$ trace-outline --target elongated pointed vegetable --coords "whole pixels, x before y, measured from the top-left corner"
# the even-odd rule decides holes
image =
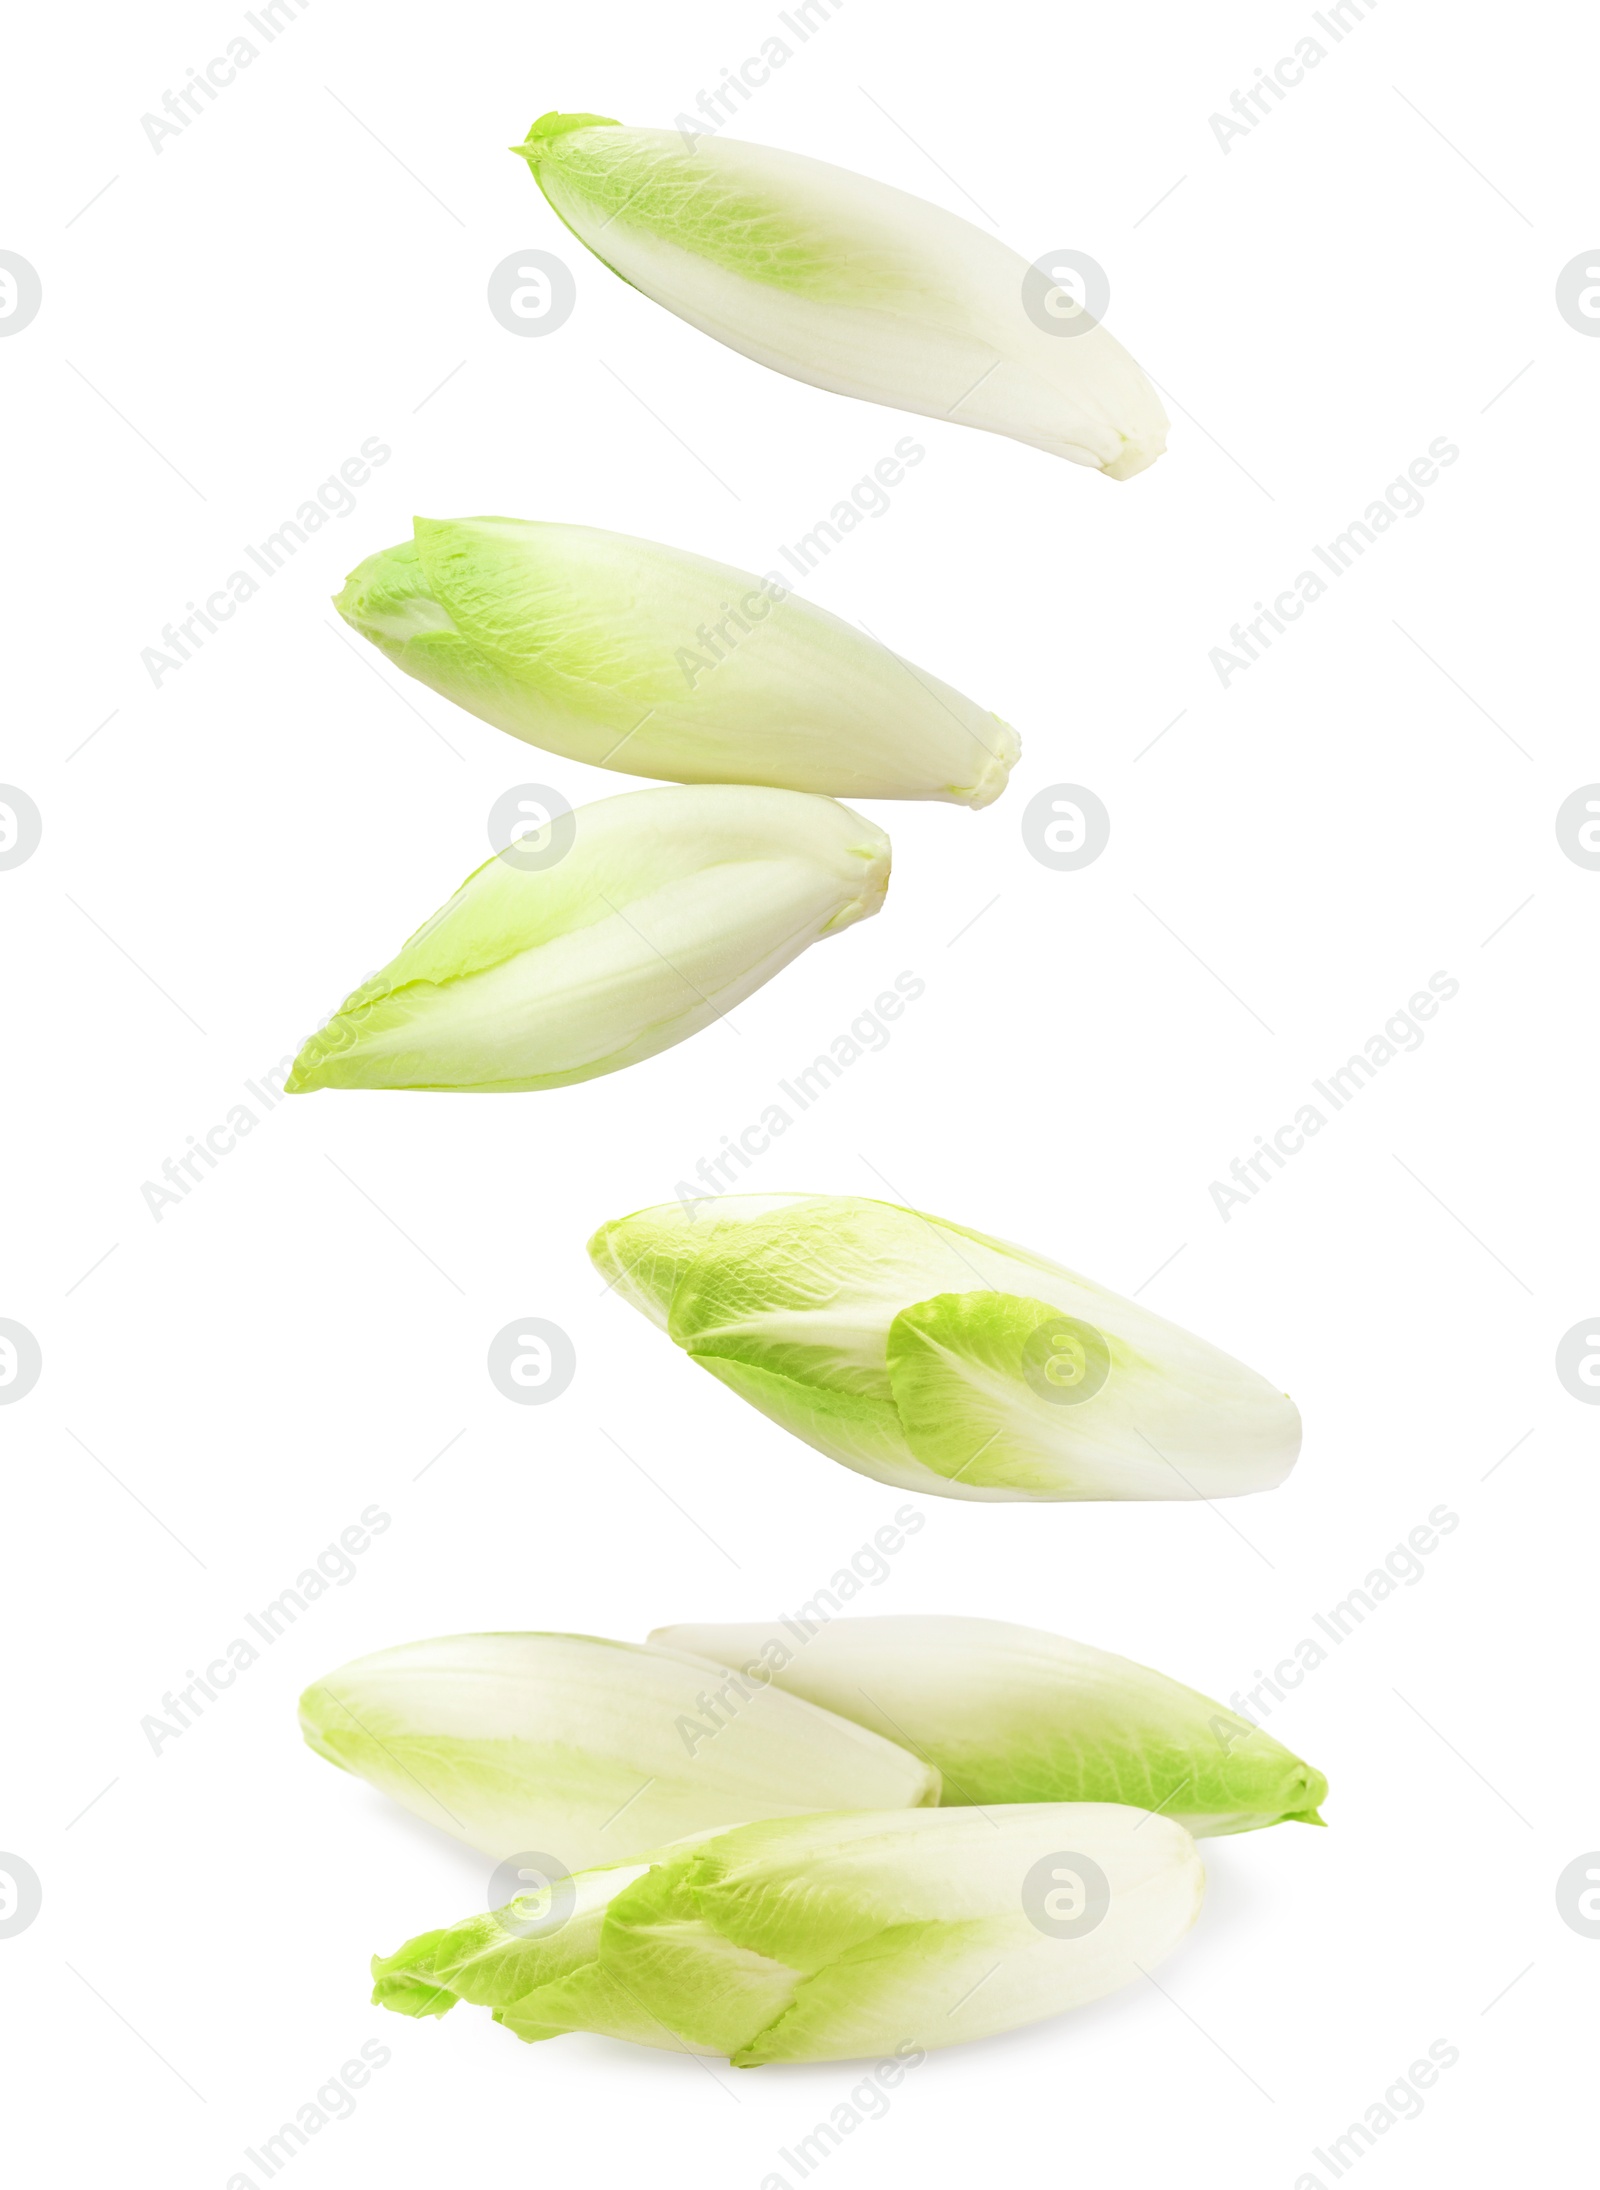
[[[649,1641],[724,1663],[750,1684],[771,1683],[902,1743],[940,1769],[944,1806],[1073,1801],[1118,1802],[1155,1809],[1200,1836],[1241,1832],[1287,1820],[1321,1824],[1316,1807],[1328,1792],[1325,1778],[1248,1720],[1173,1680],[1125,1658],[1036,1629],[975,1617],[901,1616],[831,1619],[802,1640],[792,1624],[682,1624],[656,1629]]]
[[[937,1803],[938,1775],[924,1762],[862,1726],[772,1688],[708,1718],[705,1700],[727,1682],[724,1668],[678,1650],[571,1635],[531,1633],[453,1636],[389,1649],[341,1667],[307,1689],[300,1703],[301,1732],[318,1754],[369,1781],[415,1814],[499,1861],[529,1850],[552,1857],[569,1872],[636,1857],[668,1840],[737,1822],[847,1806],[877,1809]]]
[[[574,1912],[557,1931],[535,1935],[491,1912],[421,1936],[373,1965],[375,2002],[414,2017],[447,2012],[459,1998],[492,2008],[495,2019],[529,2042],[582,2030],[728,2058],[737,2066],[897,2055],[913,2067],[927,2051],[995,2034],[1087,2002],[1127,1984],[1171,1951],[1198,1913],[1205,1876],[1190,1834],[1167,1818],[1108,1804],[1044,1804],[1005,1808],[814,1816],[748,1826],[578,1880]]]
[[[1299,1448],[1300,1422],[1294,1404],[1249,1368],[1138,1305],[1025,1250],[898,1205],[853,1197],[783,1194],[657,1205],[601,1227],[589,1254],[609,1282],[707,1370],[786,1429],[845,1465],[898,1487],[969,1499],[1211,1499],[1271,1488],[1290,1471]]]
[[[919,198],[824,162],[733,139],[624,127],[601,116],[550,112],[534,123],[518,151],[557,215],[597,257],[641,292],[735,350],[796,379],[840,393],[1003,434],[1122,479],[1147,467],[1165,448],[1167,421],[1154,388],[1128,353],[1093,319],[1071,312],[1072,299],[997,238]]]
[[[1010,726],[851,625],[790,593],[775,572],[759,577],[663,545],[586,527],[498,518],[418,520],[412,540],[372,556],[353,572],[335,603],[341,615],[396,666],[474,714],[529,743],[589,764],[682,782],[756,784],[842,796],[945,800],[981,808],[1000,794],[1020,747]]]
[[[776,789],[701,786],[649,789],[598,802],[546,825],[557,863],[528,869],[499,854],[474,872],[445,906],[303,1046],[286,1085],[289,1093],[340,1087],[505,1091],[558,1087],[620,1069],[680,1042],[739,1004],[814,941],[877,912],[888,884],[890,841],[874,824],[829,799]],[[572,833],[563,857],[555,838],[561,828]]]

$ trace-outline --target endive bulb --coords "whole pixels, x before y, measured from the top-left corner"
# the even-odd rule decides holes
[[[414,539],[370,557],[351,574],[335,604],[344,619],[400,668],[459,705],[527,742],[585,763],[682,782],[757,784],[844,796],[939,799],[981,808],[1000,794],[1020,747],[1009,725],[839,618],[789,593],[775,574],[762,578],[669,547],[583,526],[476,517],[457,521],[414,520]]]
[[[527,1927],[508,1912],[486,1913],[420,1937],[373,1965],[376,2003],[413,2016],[445,2013],[459,1999],[490,2007],[496,2020],[529,2042],[583,2029],[668,2049],[725,2055],[737,2066],[897,2055],[914,2062],[923,2052],[1003,2032],[1098,1998],[1139,1977],[1173,1948],[1199,1912],[1205,1873],[1189,1833],[1168,1818],[1107,1804],[1039,1804],[996,1809],[824,1815],[753,1824],[578,1879],[572,1913],[555,1929]]]
[[[308,1688],[300,1702],[301,1732],[318,1753],[376,1786],[406,1808],[498,1861],[529,1850],[550,1856],[568,1872],[635,1857],[666,1841],[732,1823],[847,1806],[876,1809],[937,1803],[938,1775],[931,1767],[873,1732],[774,1688],[755,1693],[718,1723],[706,1717],[706,1700],[726,1679],[724,1668],[674,1648],[644,1647],[579,1635],[527,1633],[454,1636],[388,1649],[339,1668]]]
[[[874,824],[832,800],[779,789],[699,786],[648,789],[600,801],[548,825],[555,864],[529,868],[506,856],[491,858],[303,1047],[286,1084],[290,1093],[337,1087],[504,1091],[563,1086],[619,1069],[671,1047],[728,1012],[814,942],[878,911],[888,884],[890,841]],[[572,832],[563,856],[555,835]]]
[[[1292,1468],[1301,1432],[1294,1404],[1252,1370],[1136,1304],[1027,1251],[897,1205],[853,1197],[783,1194],[657,1205],[603,1226],[590,1242],[591,1259],[618,1290],[714,1376],[784,1427],[841,1463],[896,1487],[971,1499],[1215,1499],[1274,1487]]]
[[[901,1616],[831,1619],[807,1636],[793,1624],[675,1625],[653,1631],[650,1642],[722,1662],[753,1684],[768,1682],[894,1739],[939,1768],[944,1806],[1076,1801],[1128,1803],[1159,1811],[1198,1835],[1240,1832],[1290,1819],[1321,1824],[1316,1808],[1327,1792],[1326,1780],[1252,1722],[1173,1680],[1125,1658],[1039,1630],[976,1617]]]
[[[1044,306],[1037,322],[1024,306],[1027,261],[968,221],[906,193],[814,159],[717,136],[690,143],[685,134],[624,127],[597,115],[548,113],[534,124],[519,152],[557,215],[596,256],[640,291],[726,345],[791,377],[836,392],[996,432],[1125,479],[1162,454],[1168,422],[1152,385],[1129,354],[1096,321],[1073,319]],[[1041,297],[1060,300],[1064,293],[1034,275]]]

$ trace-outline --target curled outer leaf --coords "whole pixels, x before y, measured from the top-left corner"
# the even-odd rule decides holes
[[[1143,1307],[1028,1251],[915,1210],[857,1197],[786,1194],[692,1200],[687,1190],[678,1202],[648,1208],[600,1227],[589,1254],[615,1288],[719,1381],[829,1457],[894,1486],[968,1499],[1209,1499],[1268,1489],[1289,1473],[1299,1449],[1300,1419],[1291,1401],[1250,1368]]]
[[[578,1879],[578,1908],[557,1932],[533,1938],[494,1912],[419,1937],[373,1964],[376,2003],[413,2016],[444,2013],[460,1999],[484,2005],[513,2033],[531,2042],[582,2029],[673,2050],[725,2055],[737,2066],[897,2055],[913,2066],[926,2051],[999,2033],[1097,1998],[1132,1981],[1174,1947],[1198,1913],[1205,1877],[1190,1834],[1167,1818],[1108,1804],[1034,1804],[982,1811],[941,1809],[823,1815],[751,1825],[657,1851],[645,1868],[621,1867]]]

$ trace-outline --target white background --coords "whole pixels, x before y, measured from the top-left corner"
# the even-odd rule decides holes
[[[1536,2178],[1576,2128],[1599,1946],[1560,1920],[1555,1879],[1600,1840],[1591,1742],[1595,1415],[1556,1380],[1557,1341],[1598,1306],[1592,1173],[1596,876],[1561,854],[1555,809],[1598,775],[1592,662],[1595,343],[1557,315],[1556,274],[1594,244],[1592,33],[1579,11],[1383,6],[1226,154],[1207,119],[1313,27],[1301,6],[919,9],[848,0],[728,132],[837,161],[992,225],[1028,259],[1070,245],[1110,270],[1110,326],[1171,396],[1169,455],[1123,486],[1004,440],[830,397],[720,349],[588,260],[505,149],[549,106],[664,126],[775,30],[775,7],[312,5],[159,155],[139,119],[245,27],[220,4],[14,19],[0,242],[39,269],[44,309],[0,350],[6,420],[7,780],[42,810],[42,847],[0,880],[9,1117],[0,1310],[37,1334],[44,1375],[1,1420],[8,1559],[3,1847],[41,1875],[43,1914],[0,1948],[9,2129],[29,2176],[216,2188],[368,2038],[394,2059],[290,2167],[296,2185],[417,2179],[759,2185],[857,2078],[845,2066],[739,2073],[580,2036],[529,2051],[473,2011],[414,2025],[367,2005],[366,1957],[480,1904],[484,1865],[302,1748],[296,1692],[347,1657],[419,1634],[530,1626],[638,1637],[660,1621],[765,1617],[814,1593],[902,1500],[785,1437],[604,1295],[583,1248],[598,1221],[661,1198],[905,968],[927,993],[751,1176],[756,1186],[890,1194],[1031,1245],[1201,1331],[1292,1391],[1308,1434],[1284,1488],[1231,1505],[988,1507],[936,1500],[867,1609],[1010,1616],[1127,1653],[1228,1700],[1442,1503],[1460,1526],[1267,1723],[1330,1775],[1326,1833],[1290,1827],[1207,1845],[1208,1908],[1153,1984],[1058,2022],[932,2058],[824,2167],[830,2185],[1035,2179],[1291,2187],[1435,2039],[1461,2059],[1358,2166],[1363,2183]],[[811,953],[719,1027],[637,1069],[572,1090],[491,1100],[355,1093],[286,1102],[158,1223],[141,1193],[479,863],[491,800],[531,779],[581,802],[631,785],[515,744],[386,668],[328,608],[345,571],[425,515],[489,512],[596,523],[764,569],[909,430],[928,456],[808,587],[1018,726],[1024,759],[991,810],[877,805],[898,857],[884,913]],[[374,1501],[393,1518],[356,1571],[159,1757],[139,1722]],[[1226,691],[1206,658],[1441,434],[1461,450],[1426,502]],[[139,656],[372,435],[393,453],[340,518],[158,690]],[[1349,1108],[1225,1224],[1209,1188],[1438,970],[1460,993]],[[528,1314],[572,1333],[578,1377],[548,1409],[510,1406],[484,1372],[489,1337]],[[1026,799],[1062,781],[1092,786],[1112,813],[1110,849],[1080,874],[1049,872],[1021,844]],[[558,334],[516,339],[485,308],[488,272],[529,247],[567,259],[579,305]]]

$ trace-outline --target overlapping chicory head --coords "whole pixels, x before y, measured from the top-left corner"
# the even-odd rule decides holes
[[[913,2065],[928,2051],[1005,2031],[1103,1996],[1146,1972],[1175,1946],[1198,1913],[1205,1876],[1191,1836],[1171,1819],[1112,1804],[1043,1804],[1009,1808],[811,1816],[746,1826],[578,1879],[565,1921],[528,1923],[513,1912],[487,1913],[419,1937],[373,1965],[376,2002],[413,2017],[444,2013],[459,1999],[491,2007],[496,2020],[529,2042],[581,2030],[728,2058],[737,2065],[897,2056]]]
[[[554,864],[528,867],[529,843],[492,858],[304,1045],[286,1084],[290,1093],[337,1087],[504,1091],[558,1087],[617,1070],[679,1043],[734,1007],[814,942],[878,911],[887,887],[891,852],[886,834],[852,810],[822,797],[768,788],[700,786],[649,789],[604,800],[545,824]]]
[[[1287,1820],[1316,1823],[1327,1780],[1249,1720],[1168,1677],[1125,1658],[1036,1629],[981,1618],[904,1615],[830,1619],[809,1634],[794,1622],[674,1625],[654,1630],[650,1642],[717,1660],[757,1687],[768,1682],[894,1739],[939,1768],[944,1806],[1053,1802],[1110,1802],[1143,1806],[1175,1819],[1197,1836],[1241,1832]]]
[[[529,743],[589,764],[682,782],[755,784],[840,796],[944,800],[981,808],[1000,794],[1020,747],[1009,725],[849,624],[789,592],[775,573],[759,577],[662,545],[588,527],[493,518],[414,522],[414,539],[373,556],[353,571],[335,604],[344,619],[400,668],[459,705]]]
[[[404,1645],[346,1664],[309,1687],[300,1702],[301,1732],[315,1751],[498,1862],[529,1850],[551,1858],[567,1872],[635,1858],[665,1842],[733,1823],[849,1806],[872,1810],[936,1804],[939,1775],[924,1761],[859,1725],[771,1687],[708,1720],[705,1702],[727,1679],[722,1667],[679,1650],[575,1635],[531,1633],[455,1636]]]
[[[559,218],[595,255],[641,292],[730,347],[795,379],[847,395],[1003,434],[1121,479],[1146,468],[1165,448],[1167,420],[1153,386],[1122,346],[1009,247],[967,221],[914,196],[818,160],[728,138],[624,127],[602,116],[551,112],[535,123],[518,151]]]
[[[855,1197],[785,1194],[663,1204],[604,1225],[589,1243],[592,1260],[610,1282],[704,1368],[781,1425],[839,1462],[896,1487],[968,1499],[1212,1499],[1269,1489],[1286,1477],[1299,1451],[1300,1421],[1293,1403],[1254,1371],[1144,1308],[1027,1251],[901,1206]]]

